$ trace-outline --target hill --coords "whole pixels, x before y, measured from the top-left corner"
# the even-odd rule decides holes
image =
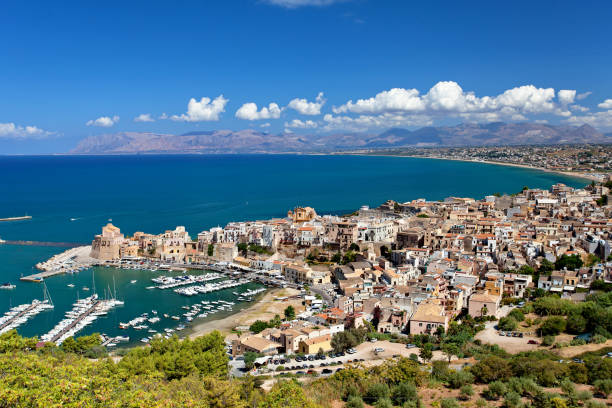
[[[468,146],[558,144],[612,143],[612,134],[603,134],[589,125],[583,125],[579,127],[529,123],[509,123],[497,122],[486,124],[461,124],[454,126],[426,127],[415,130],[393,128],[379,134],[353,133],[317,134],[301,135],[290,133],[272,134],[249,129],[237,131],[221,130],[191,132],[180,135],[134,132],[125,132],[88,137],[84,139],[69,153],[78,154],[123,154],[146,153],[204,153],[209,154],[230,153],[326,152],[359,149],[373,149],[395,147],[424,146]]]

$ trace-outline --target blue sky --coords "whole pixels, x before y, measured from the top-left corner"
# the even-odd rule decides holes
[[[349,0],[101,1],[8,1],[3,1],[0,28],[0,154],[64,152],[86,136],[126,131],[145,131],[177,134],[195,130],[250,128],[270,132],[377,132],[393,126],[412,128],[465,122],[512,121],[539,121],[557,124],[590,124],[603,131],[612,131],[612,3],[605,1],[424,1]]]

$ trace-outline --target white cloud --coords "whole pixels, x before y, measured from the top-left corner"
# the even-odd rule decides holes
[[[0,123],[0,138],[11,139],[37,139],[44,138],[51,135],[55,134],[55,132],[46,131],[35,126],[19,126],[11,122],[9,123]]]
[[[240,119],[249,120],[275,119],[279,119],[282,109],[275,103],[270,103],[268,107],[263,107],[259,112],[256,103],[249,102],[244,104],[236,111],[235,116]]]
[[[187,114],[173,115],[169,119],[176,121],[198,122],[203,121],[218,121],[220,118],[220,114],[224,112],[228,99],[223,98],[223,95],[220,95],[213,100],[208,97],[202,97],[199,103],[195,98],[191,98],[188,104]]]
[[[337,108],[335,107],[332,109],[336,114],[349,112],[356,113],[379,113],[391,111],[421,111],[425,109],[425,106],[419,95],[419,91],[415,89],[408,90],[401,88],[394,88],[388,91],[384,91],[369,99],[360,99],[355,102],[351,100],[345,104]]]
[[[576,90],[559,90],[558,93],[558,99],[561,104],[566,105],[573,103],[576,97]]]
[[[285,128],[290,128],[311,129],[316,128],[318,127],[318,123],[314,122],[315,121],[309,120],[303,121],[299,119],[293,119],[293,120],[284,124]]]
[[[117,123],[120,119],[118,115],[112,116],[114,117],[104,116],[100,117],[94,120],[90,120],[86,122],[87,127],[88,126],[109,127],[110,127]]]
[[[147,114],[141,114],[134,118],[134,122],[153,122],[156,120],[152,118],[151,114],[145,113]]]
[[[260,125],[258,125],[262,128],[266,128],[271,126],[271,124],[267,122],[265,123],[264,123]]]
[[[349,0],[262,0],[266,3],[272,5],[288,8],[296,8],[306,6],[328,6],[337,3],[348,1]]]
[[[305,115],[317,115],[321,114],[321,110],[322,106],[326,103],[323,92],[319,92],[316,98],[315,102],[310,102],[305,99],[295,98],[289,102],[288,107],[295,110],[299,113]]]
[[[588,124],[594,127],[601,129],[612,129],[612,109],[608,110],[580,116],[573,116],[566,120],[566,122],[572,124],[577,125]]]
[[[612,109],[612,99],[606,99],[605,101],[599,104],[598,105],[599,108],[606,109]]]
[[[407,115],[403,113],[384,113],[377,115],[361,115],[354,117],[343,115],[335,116],[331,114],[324,115],[323,120],[326,123],[323,129],[329,131],[333,130],[362,131],[369,129],[376,129],[394,127],[427,126],[433,124],[433,120],[429,117],[425,115]]]
[[[586,98],[593,93],[590,91],[588,91],[577,95],[576,98],[578,100],[582,100]]]

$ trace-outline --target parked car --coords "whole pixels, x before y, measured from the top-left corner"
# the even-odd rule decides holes
[[[348,355],[349,354],[353,354],[357,352],[354,348],[351,348],[347,350]]]
[[[373,350],[377,353],[380,353],[385,351],[384,348],[380,347],[377,347]]]
[[[332,372],[332,370],[330,369],[326,369],[328,368],[322,370],[323,375],[324,374],[331,374]]]
[[[371,338],[369,341],[373,343],[377,342],[379,340],[376,338]]]
[[[528,341],[528,344],[532,344],[535,345],[540,344],[535,340],[532,339]]]

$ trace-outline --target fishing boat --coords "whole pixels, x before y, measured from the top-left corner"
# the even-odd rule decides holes
[[[73,284],[67,284],[67,286],[71,288],[75,287],[75,285]]]
[[[137,282],[137,280],[131,280],[130,283],[133,284]]]
[[[16,286],[14,284],[6,283],[2,283],[4,284],[0,285],[0,289],[14,289]]]

